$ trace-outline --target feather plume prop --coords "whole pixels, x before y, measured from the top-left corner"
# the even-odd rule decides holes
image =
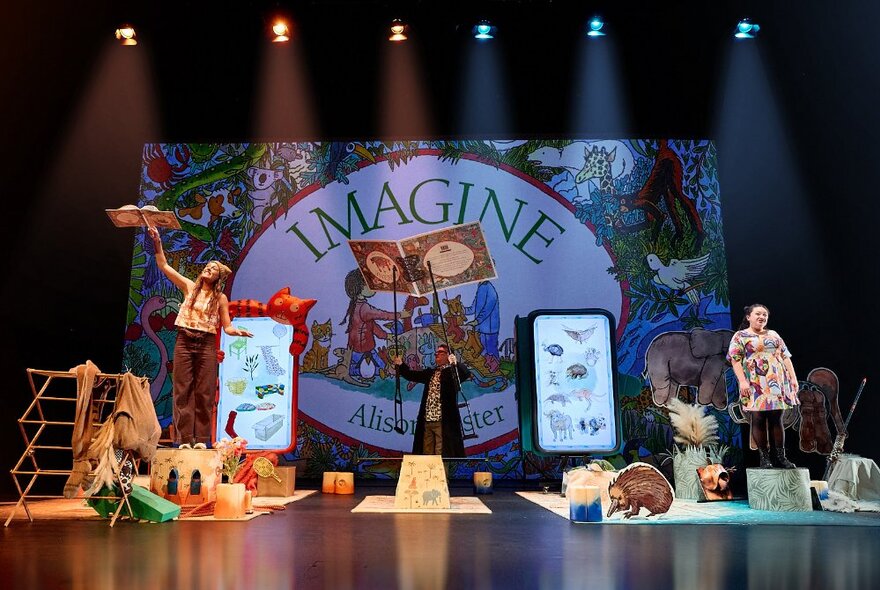
[[[705,406],[687,404],[678,399],[673,398],[668,405],[671,424],[675,430],[674,441],[687,446],[706,447],[717,443],[719,439],[717,435],[718,425],[717,419],[712,415],[707,415]]]
[[[84,493],[85,497],[89,497],[106,487],[112,488],[115,484],[120,471],[120,467],[115,455],[115,451],[113,447],[114,427],[115,423],[112,417],[107,419],[98,431],[90,445],[87,458],[96,460],[98,464],[94,471],[94,480],[89,488]]]

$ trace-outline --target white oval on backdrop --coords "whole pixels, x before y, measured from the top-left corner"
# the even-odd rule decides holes
[[[350,233],[351,239],[395,240],[479,219],[498,274],[492,282],[498,294],[500,323],[499,344],[513,337],[513,320],[536,309],[603,308],[612,312],[621,324],[622,288],[608,270],[614,263],[606,249],[597,245],[592,231],[574,217],[569,204],[532,179],[476,161],[441,162],[435,154],[425,154],[393,168],[381,161],[349,174],[347,185],[339,182],[298,194],[289,209],[255,236],[244,251],[232,285],[231,298],[265,301],[280,288],[288,285],[295,296],[319,300],[309,314],[308,324],[331,321],[333,332],[327,360],[331,367],[337,362],[332,349],[347,347],[345,315],[350,301],[344,290],[344,277],[357,266],[345,238],[331,220]],[[393,433],[393,407],[389,398],[371,394],[371,388],[361,388],[318,374],[302,374],[299,386],[299,411],[319,429],[381,450],[410,451],[413,426],[423,386],[404,392],[404,416],[408,422],[405,435]],[[470,419],[480,438],[466,442],[471,447],[505,437],[517,429],[517,410],[512,381],[501,391],[467,387],[472,412]],[[440,294],[441,299],[460,297],[465,308],[473,304],[477,285],[471,283]],[[371,305],[390,312],[394,306],[391,293],[380,292],[368,300]],[[377,346],[385,346],[389,341],[377,340]],[[399,296],[398,309],[402,308],[403,296]]]

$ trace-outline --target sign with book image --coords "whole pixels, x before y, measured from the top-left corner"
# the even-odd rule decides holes
[[[352,240],[348,242],[368,287],[374,291],[395,291],[419,296],[433,291],[432,278],[427,271],[429,263],[436,289],[440,290],[496,278],[495,269],[479,221],[420,234],[396,241],[372,240]]]
[[[221,331],[221,347],[225,356],[219,367],[219,390],[215,439],[241,437],[248,440],[248,450],[269,450],[285,452],[293,448],[297,442],[292,437],[293,409],[291,392],[293,373],[293,359],[288,350],[292,341],[293,330],[291,326],[278,323],[267,317],[243,318],[233,318],[233,325],[252,332],[252,338],[230,336]]]
[[[396,241],[349,240],[349,245],[368,288],[373,291],[391,291],[394,295],[394,329],[393,352],[402,356],[405,348],[416,349],[419,341],[418,329],[404,333],[404,347],[400,341],[397,305],[397,292],[417,296],[462,285],[486,282],[497,277],[492,259],[479,221],[420,234]],[[395,376],[394,407],[394,432],[405,434],[402,396],[399,376]],[[478,438],[475,427],[461,416],[464,441]],[[431,314],[439,320],[443,343],[455,353],[455,347],[451,347],[443,316]],[[457,398],[466,411],[467,420],[471,420],[471,408],[459,385]],[[412,368],[412,360],[406,359]],[[426,334],[429,328],[422,328]],[[416,339],[413,346],[413,335]]]

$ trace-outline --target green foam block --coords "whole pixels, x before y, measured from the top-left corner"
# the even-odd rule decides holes
[[[174,519],[180,515],[181,507],[176,504],[157,495],[138,485],[133,485],[131,494],[129,496],[129,502],[135,517],[141,519],[157,522],[163,522]]]
[[[119,501],[115,497],[117,493],[115,488],[105,486],[93,495],[87,500],[87,504],[97,511],[97,513],[104,518],[111,518],[116,511]],[[130,516],[127,509],[123,508],[121,516]]]
[[[133,513],[134,518],[156,522],[164,522],[178,517],[181,510],[179,506],[157,495],[138,485],[133,485],[128,499]],[[119,500],[104,498],[108,496],[115,496],[116,490],[105,487],[88,500],[88,504],[92,507],[104,518],[110,518],[116,512]],[[124,507],[119,516],[130,516],[128,509]]]

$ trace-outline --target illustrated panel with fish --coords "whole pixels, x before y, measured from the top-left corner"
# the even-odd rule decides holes
[[[549,311],[545,314],[539,311],[533,322],[535,377],[535,416],[537,447],[546,452],[562,454],[591,454],[610,453],[619,447],[619,420],[616,410],[615,380],[614,317],[603,310]]]

